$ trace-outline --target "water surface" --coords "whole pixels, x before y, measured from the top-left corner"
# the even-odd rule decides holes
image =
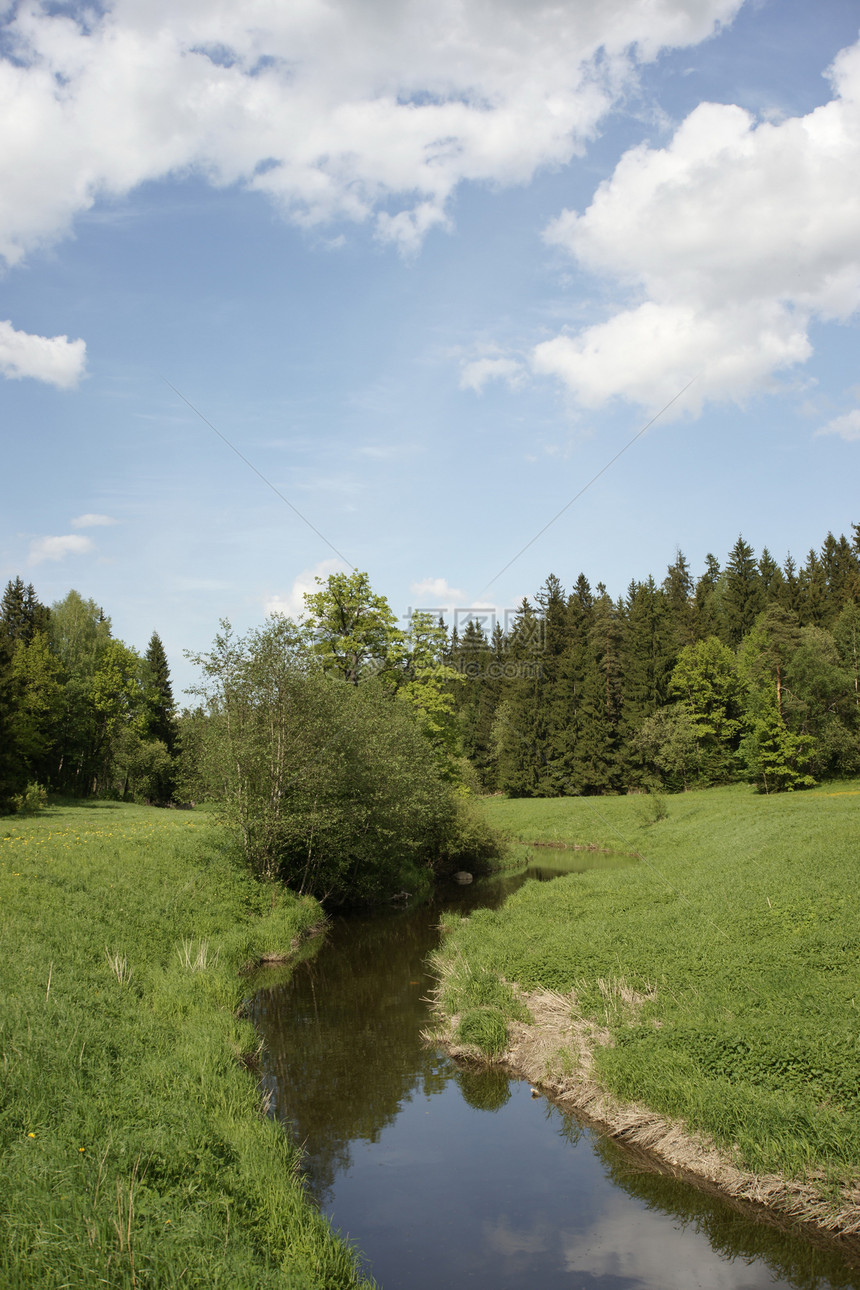
[[[383,1290],[703,1290],[860,1288],[860,1271],[839,1254],[813,1244],[802,1232],[778,1230],[753,1209],[715,1198],[637,1158],[503,1074],[465,1069],[419,1038],[429,1021],[427,956],[438,942],[438,921],[444,909],[496,906],[527,879],[545,880],[579,869],[618,862],[603,857],[556,854],[524,873],[451,889],[422,909],[336,919],[319,954],[299,966],[287,982],[261,975],[253,1016],[267,1047],[263,1077],[277,1115],[305,1147],[308,1186],[334,1224],[357,1244]]]

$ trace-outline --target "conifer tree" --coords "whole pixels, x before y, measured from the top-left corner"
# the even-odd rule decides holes
[[[513,672],[507,683],[494,720],[494,736],[498,757],[498,785],[511,795],[517,797],[540,796],[546,783],[545,770],[547,741],[546,716],[540,704],[541,656],[540,644],[543,636],[543,622],[525,597],[519,608],[510,634],[507,658]]]
[[[23,641],[28,644],[37,632],[44,632],[47,628],[50,612],[47,607],[39,602],[32,584],[25,586],[19,575],[7,584],[0,605],[0,631],[12,642]]]
[[[709,553],[706,557],[706,568],[696,583],[693,606],[693,618],[695,639],[706,639],[709,635],[721,635],[721,597],[723,582],[719,562],[714,555]]]
[[[619,764],[622,685],[621,658],[621,630],[619,610],[609,597],[603,584],[598,584],[583,676],[579,734],[573,758],[573,779],[579,791],[586,793],[598,793],[619,787],[621,780]]]
[[[162,642],[157,632],[153,631],[145,654],[147,691],[148,725],[148,736],[162,741],[171,755],[175,752],[177,740],[177,728],[175,706],[168,662]]]
[[[752,547],[740,535],[730,554],[725,573],[725,583],[722,601],[722,610],[724,637],[730,646],[736,647],[751,628],[763,606],[762,582]]]
[[[828,617],[828,591],[827,580],[823,564],[814,550],[810,549],[806,562],[800,572],[798,579],[799,600],[798,609],[798,617],[802,625],[824,625]]]
[[[678,548],[675,561],[668,567],[666,576],[662,584],[662,589],[669,618],[669,624],[675,653],[686,645],[692,644],[697,637],[695,618],[694,584],[687,560],[682,551]]]

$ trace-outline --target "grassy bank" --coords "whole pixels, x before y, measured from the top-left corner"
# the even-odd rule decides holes
[[[745,1171],[804,1182],[844,1211],[839,1227],[851,1228],[844,1212],[856,1207],[860,1137],[860,924],[857,903],[860,782],[791,795],[761,797],[740,786],[666,798],[666,819],[650,800],[634,797],[484,802],[490,819],[520,841],[594,844],[641,856],[627,867],[526,885],[500,911],[482,911],[451,927],[441,958],[443,1010],[455,1023],[454,1040],[474,1042],[484,1031],[484,1050],[501,1053],[510,1042],[520,1003],[505,983],[513,982],[528,992],[553,991],[557,1045],[549,1060],[556,1074],[587,1075],[620,1103],[637,1102],[714,1140],[726,1159]]]
[[[133,1287],[330,1288],[363,1285],[350,1254],[306,1200],[296,1175],[297,1153],[277,1125],[261,1117],[256,1082],[239,1059],[257,1046],[253,1028],[235,1016],[244,992],[239,967],[265,954],[294,950],[321,917],[317,903],[261,887],[234,865],[217,828],[205,815],[97,803],[52,809],[34,819],[0,819],[0,1049],[3,1055],[0,1112],[0,1281],[3,1287]]]

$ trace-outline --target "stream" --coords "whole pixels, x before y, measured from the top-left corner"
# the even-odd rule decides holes
[[[251,1014],[265,1045],[262,1084],[271,1096],[272,1111],[304,1147],[307,1187],[333,1223],[363,1254],[367,1270],[384,1290],[762,1290],[766,1287],[860,1288],[860,1267],[806,1234],[765,1222],[753,1207],[728,1202],[663,1172],[530,1091],[529,1084],[498,1072],[464,1069],[419,1037],[430,1020],[427,957],[439,942],[439,917],[444,910],[499,906],[521,883],[619,863],[611,857],[554,854],[551,863],[534,863],[527,871],[445,889],[420,909],[336,918],[319,953],[290,971],[260,972]]]

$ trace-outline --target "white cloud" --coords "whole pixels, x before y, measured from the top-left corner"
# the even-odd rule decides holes
[[[835,418],[815,432],[816,436],[829,435],[837,435],[847,441],[853,441],[860,440],[860,409],[855,409],[847,413]]]
[[[107,526],[111,526],[117,523],[115,519],[106,515],[94,513],[86,513],[71,520],[72,527],[76,529]]]
[[[738,106],[704,103],[691,112],[666,148],[637,147],[626,153],[583,215],[567,210],[545,231],[547,240],[566,249],[586,270],[615,279],[627,297],[616,314],[575,334],[559,336],[534,348],[533,369],[559,377],[581,403],[594,408],[615,395],[652,407],[669,400],[693,377],[699,376],[686,408],[707,399],[738,401],[773,381],[774,375],[811,357],[809,326],[813,320],[847,320],[860,306],[860,75],[860,44],[840,52],[829,73],[835,97],[806,116],[761,124]]]
[[[504,380],[512,390],[519,387],[523,384],[525,373],[522,364],[517,360],[499,357],[494,358],[482,358],[465,363],[461,369],[460,388],[473,390],[480,393],[487,382],[491,380]]]
[[[578,1279],[621,1282],[637,1286],[659,1285],[666,1290],[685,1290],[692,1285],[704,1290],[766,1290],[773,1286],[773,1276],[765,1261],[759,1260],[739,1266],[741,1260],[729,1258],[710,1247],[705,1236],[694,1223],[688,1223],[654,1209],[645,1210],[625,1196],[611,1197],[597,1221],[580,1232],[561,1234],[562,1256],[566,1270]]]
[[[77,534],[56,536],[47,536],[32,540],[28,560],[29,565],[35,565],[46,560],[60,561],[71,555],[80,555],[88,553],[94,549],[94,542],[88,537]]]
[[[31,378],[63,388],[71,388],[77,384],[85,370],[86,346],[83,340],[68,341],[67,336],[44,337],[17,330],[7,321],[0,321],[0,372],[10,379]]]
[[[418,581],[413,581],[410,585],[410,590],[416,601],[413,610],[429,609],[447,612],[451,612],[455,606],[462,605],[467,602],[467,594],[461,590],[450,586],[444,577],[428,577]]]
[[[267,616],[276,615],[299,620],[304,614],[305,610],[304,595],[319,590],[316,581],[317,577],[324,581],[330,573],[350,571],[342,561],[333,558],[322,561],[313,567],[302,571],[294,580],[290,590],[287,594],[273,593],[264,600],[264,611]]]
[[[304,0],[299,5],[257,0],[241,6],[218,0],[115,0],[104,11],[53,9],[29,2],[17,6],[5,29],[9,57],[0,62],[0,97],[5,125],[0,135],[0,254],[10,263],[68,231],[74,217],[102,198],[122,197],[147,180],[194,170],[215,185],[239,183],[268,194],[289,219],[309,225],[332,219],[373,220],[378,236],[412,252],[430,228],[447,226],[449,197],[460,182],[524,183],[540,166],[567,162],[634,78],[638,63],[654,59],[663,48],[694,45],[734,18],[743,0],[565,0],[503,0],[481,5],[468,0],[364,0]]]

